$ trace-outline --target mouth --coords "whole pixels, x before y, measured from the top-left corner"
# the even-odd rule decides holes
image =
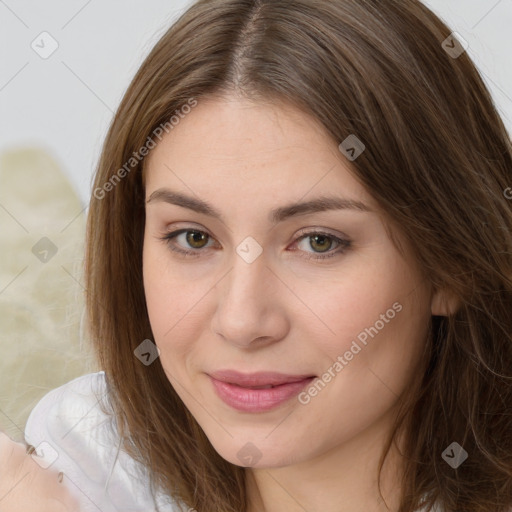
[[[317,377],[311,374],[293,375],[276,372],[261,372],[245,374],[232,370],[223,370],[208,374],[218,397],[225,403],[234,409],[243,412],[264,412],[276,408],[288,401]]]
[[[221,370],[208,374],[213,378],[221,382],[224,382],[241,387],[255,389],[266,389],[296,382],[300,382],[306,379],[315,377],[315,375],[307,374],[294,375],[277,372],[268,372],[243,373],[233,370]]]

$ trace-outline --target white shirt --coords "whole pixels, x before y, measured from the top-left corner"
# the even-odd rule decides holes
[[[25,428],[25,441],[36,448],[37,458],[44,467],[51,463],[51,467],[64,472],[63,482],[77,498],[81,506],[81,512],[157,512],[156,503],[160,508],[158,512],[175,512],[179,510],[170,497],[160,494],[154,497],[150,493],[149,477],[144,467],[119,448],[120,441],[110,417],[101,410],[98,402],[106,393],[106,383],[103,372],[88,374],[73,380],[45,395],[31,412]]]
[[[32,411],[26,424],[25,435],[26,442],[34,446],[42,464],[50,465],[65,474],[63,482],[77,498],[81,506],[81,512],[175,512],[179,510],[171,497],[163,494],[151,495],[148,471],[125,452],[119,449],[120,440],[110,417],[101,410],[99,402],[106,393],[106,384],[103,371],[79,377],[51,391],[43,397]],[[434,512],[440,511],[435,507]]]

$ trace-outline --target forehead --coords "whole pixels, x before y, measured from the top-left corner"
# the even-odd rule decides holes
[[[196,107],[181,119],[178,125],[165,135],[148,156],[144,168],[145,180],[148,190],[175,183],[188,185],[193,191],[208,189],[232,189],[239,194],[245,190],[258,194],[286,195],[287,198],[300,198],[310,194],[330,192],[346,195],[350,194],[352,199],[364,200],[376,207],[370,195],[355,176],[348,161],[338,150],[338,145],[317,120],[289,104],[268,102],[262,103],[231,97],[200,99]]]

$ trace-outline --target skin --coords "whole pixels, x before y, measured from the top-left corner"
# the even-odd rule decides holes
[[[407,387],[418,364],[431,314],[447,314],[448,303],[445,295],[432,289],[403,240],[406,258],[401,256],[389,238],[377,204],[351,171],[350,164],[320,124],[289,104],[253,103],[233,96],[204,98],[150,153],[145,171],[146,201],[162,186],[207,201],[222,213],[223,221],[167,202],[152,200],[147,203],[143,258],[144,284],[150,320],[163,367],[174,388],[221,456],[235,465],[246,466],[236,454],[250,441],[256,448],[259,459],[247,469],[250,512],[388,510],[379,498],[376,470],[381,450],[395,412],[398,397]],[[217,397],[207,373],[221,369],[235,369],[242,372],[267,371],[322,376],[365,328],[373,326],[396,301],[403,307],[327,385],[305,405],[294,399],[267,413],[236,412]],[[292,217],[274,226],[267,219],[271,209],[296,201],[306,201],[327,193],[362,202],[373,211],[333,210]],[[391,510],[397,509],[399,459],[393,451],[383,473],[383,494]],[[350,247],[329,259],[315,261],[314,256],[339,250],[334,239],[317,243],[302,231],[314,235],[317,229],[351,241]],[[237,254],[236,247],[250,235],[264,250],[251,264]],[[185,233],[170,241],[161,240],[166,234],[181,228],[201,230],[210,236],[191,245]],[[170,246],[197,252],[189,258],[172,251]]]
[[[0,431],[0,512],[17,512],[21,511],[42,512],[79,512],[79,506],[63,483],[59,483],[59,473],[50,467],[43,470],[27,452],[25,446],[12,440],[4,433]]]

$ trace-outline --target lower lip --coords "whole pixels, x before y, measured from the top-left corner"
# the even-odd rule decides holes
[[[273,388],[261,389],[251,389],[220,381],[210,377],[212,383],[217,394],[226,404],[239,411],[255,413],[268,411],[277,407],[285,402],[294,396],[298,395],[304,387],[312,381],[315,377],[311,377],[300,381],[280,385]]]

